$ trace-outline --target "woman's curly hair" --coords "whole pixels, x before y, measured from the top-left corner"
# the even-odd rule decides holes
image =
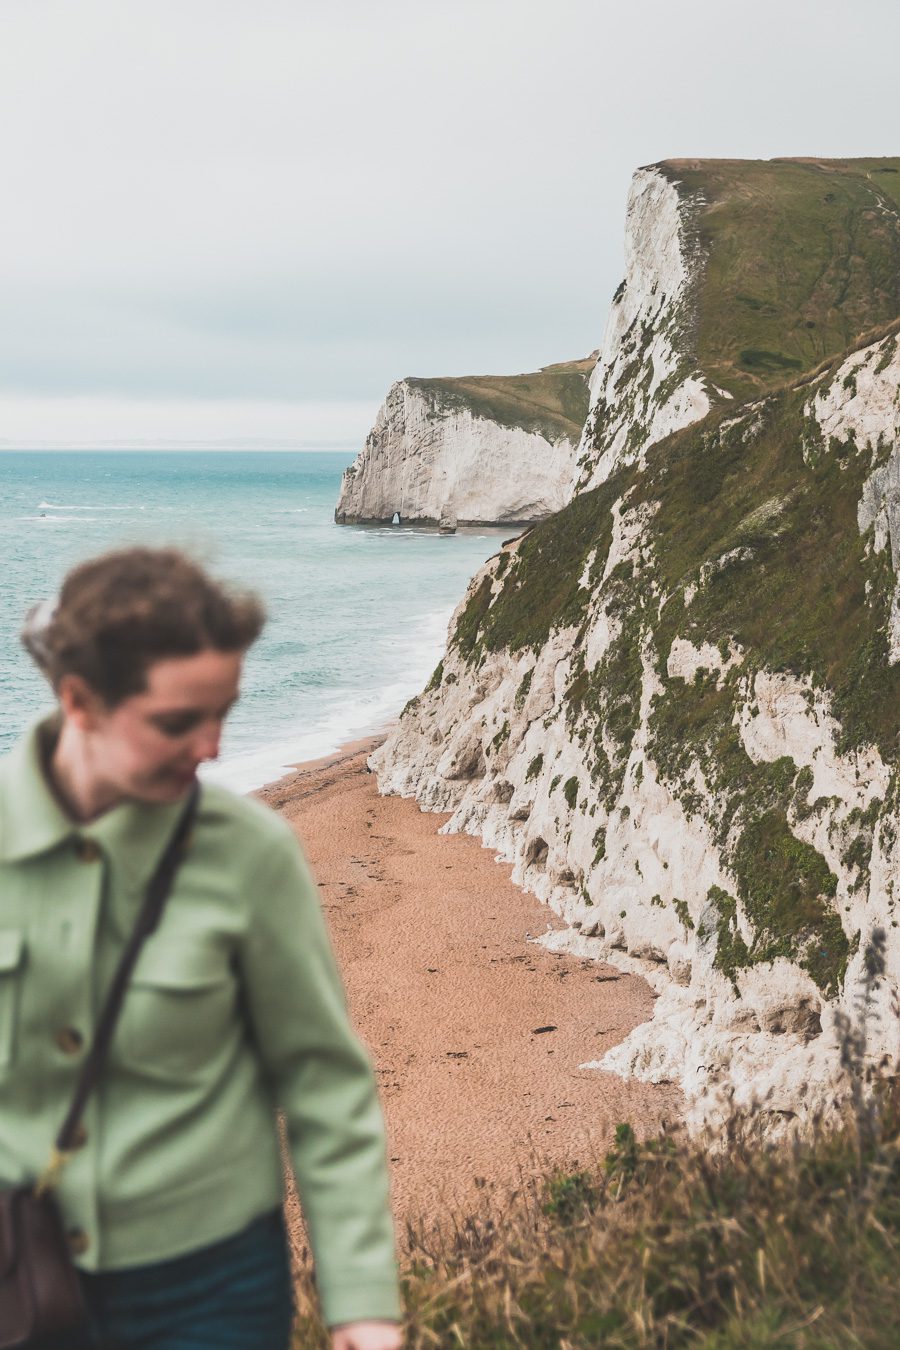
[[[77,565],[66,575],[56,602],[44,601],[29,610],[21,636],[22,643],[55,690],[64,674],[73,673],[82,677],[111,707],[146,688],[146,670],[158,659],[196,654],[207,649],[230,652],[246,650],[258,637],[266,618],[261,600],[252,593],[233,590],[207,573],[197,562],[175,548],[134,547],[109,553]]]

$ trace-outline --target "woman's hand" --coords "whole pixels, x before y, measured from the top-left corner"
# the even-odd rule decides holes
[[[402,1350],[403,1335],[401,1326],[395,1322],[373,1321],[361,1321],[332,1328],[332,1350]]]

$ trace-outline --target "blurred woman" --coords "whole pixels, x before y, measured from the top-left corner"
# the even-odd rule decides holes
[[[281,1109],[316,1266],[317,1292],[335,1350],[397,1350],[400,1311],[382,1118],[369,1059],[349,1025],[344,996],[311,874],[290,828],[262,804],[203,784],[190,841],[159,926],[141,949],[100,1081],[86,1108],[77,1149],[63,1172],[56,1192],[93,1325],[91,1333],[64,1350],[104,1346],[153,1350],[288,1350],[292,1310],[276,1108]],[[40,1175],[91,1040],[97,1013],[154,871],[203,762],[217,756],[223,724],[238,695],[243,660],[265,618],[257,598],[229,591],[176,550],[135,548],[85,562],[67,575],[57,602],[36,607],[22,640],[54,688],[59,710],[34,726],[0,765],[0,1183],[16,1186]]]

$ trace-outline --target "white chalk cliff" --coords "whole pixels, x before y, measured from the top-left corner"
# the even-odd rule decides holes
[[[541,520],[564,505],[571,495],[578,439],[588,400],[586,380],[591,361],[561,364],[526,376],[438,380],[404,379],[393,384],[358,457],[345,472],[335,513],[338,524],[390,522],[397,513],[402,523],[451,521],[458,524],[525,523]]]
[[[695,285],[704,257],[691,228],[692,204],[682,200],[674,183],[656,168],[640,169],[633,177],[626,209],[625,248],[626,276],[613,299],[599,354],[590,382],[591,405],[578,450],[579,490],[603,481],[616,466],[636,460],[665,435],[705,416],[711,406],[707,383],[687,338]]]
[[[683,1085],[693,1124],[717,1115],[731,1093],[773,1129],[831,1108],[848,1093],[848,1026],[871,1074],[900,1066],[900,408],[900,293],[858,290],[846,312],[847,276],[834,268],[834,290],[823,294],[828,258],[814,274],[812,298],[785,306],[745,290],[774,191],[783,191],[780,219],[829,208],[838,174],[869,220],[868,178],[852,164],[788,163],[713,168],[705,202],[703,162],[685,170],[687,188],[671,165],[638,173],[629,202],[629,278],[614,305],[595,374],[575,494],[559,512],[507,544],[476,574],[451,621],[446,652],[432,679],[370,761],[382,791],[415,797],[423,809],[452,812],[443,831],[477,834],[565,923],[545,943],[643,974],[659,995],[653,1015],[595,1067]],[[735,346],[716,363],[703,335],[711,278],[734,303]],[[877,231],[856,230],[855,249],[900,248],[900,213],[881,202]],[[737,275],[733,237],[720,257],[716,233],[735,201],[746,237]],[[751,204],[758,181],[763,222],[756,230]]]

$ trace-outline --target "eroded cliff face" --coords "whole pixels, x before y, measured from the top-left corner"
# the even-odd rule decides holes
[[[561,508],[571,495],[576,445],[589,400],[586,382],[591,360],[553,366],[532,375],[451,380],[401,380],[392,386],[361,453],[345,473],[334,518],[339,523],[389,522],[397,513],[402,523],[451,521],[461,524],[534,522]]]
[[[659,168],[640,169],[633,177],[626,210],[625,249],[626,275],[612,303],[598,359],[590,380],[591,403],[578,451],[578,491],[604,481],[617,465],[638,460],[653,444],[672,432],[705,416],[711,405],[707,381],[697,365],[693,332],[696,298],[703,272],[704,254],[693,224],[699,204],[689,195],[683,196]]]
[[[647,232],[647,247],[616,302],[593,383],[595,399],[582,444],[580,488],[563,509],[508,544],[477,574],[451,621],[446,657],[372,761],[382,791],[415,796],[424,809],[453,812],[444,829],[478,834],[565,923],[546,943],[643,973],[659,994],[654,1014],[597,1066],[685,1087],[695,1124],[722,1109],[723,1091],[757,1107],[772,1128],[830,1107],[850,1089],[841,1053],[846,1024],[864,1031],[868,1064],[896,1067],[900,1056],[900,913],[896,891],[900,850],[900,392],[898,211],[875,180],[900,172],[900,161],[856,163],[665,166],[639,173],[630,208],[632,230]],[[795,235],[805,245],[782,303],[752,244]],[[754,179],[761,182],[760,221],[751,210]],[[645,320],[652,325],[634,350],[626,349]],[[652,259],[669,259],[656,286]],[[736,252],[735,230],[752,240]]]
[[[867,948],[876,929],[887,934],[886,969],[870,1004],[867,1051],[873,1063],[900,1055],[895,999],[900,985],[897,724],[900,676],[890,657],[896,646],[896,587],[889,542],[896,537],[900,369],[896,335],[890,335],[804,388],[756,402],[671,439],[647,472],[623,469],[554,518],[505,547],[474,579],[451,623],[448,651],[434,678],[372,760],[382,791],[414,796],[425,809],[454,812],[444,829],[478,834],[569,926],[547,944],[641,972],[659,993],[655,1015],[596,1066],[685,1086],[696,1122],[716,1109],[714,1088],[734,1087],[739,1101],[757,1101],[776,1121],[830,1106],[847,1089],[841,1070],[840,1014],[854,1017]],[[839,424],[833,410],[853,373],[857,390],[872,382],[863,431],[848,403]],[[787,652],[804,652],[806,669],[785,669]]]
[[[860,334],[891,321],[900,311],[900,173],[897,160],[668,161],[635,172],[626,208],[625,277],[613,300],[591,386],[591,406],[578,451],[577,490],[597,485],[622,464],[642,461],[651,447],[669,434],[704,417],[712,407],[755,396],[845,350]]]

